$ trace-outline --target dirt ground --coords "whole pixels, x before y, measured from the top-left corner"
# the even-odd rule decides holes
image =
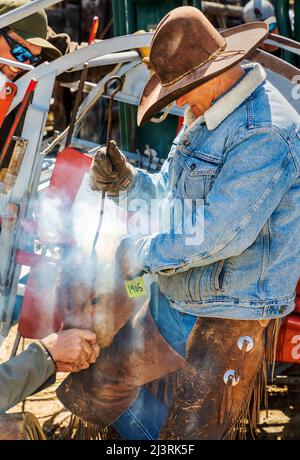
[[[270,440],[300,440],[300,365],[288,366],[277,365],[275,375],[277,376],[274,382],[268,386],[269,404],[268,417],[263,409],[260,414],[260,420],[257,432],[257,439]],[[47,439],[70,439],[69,423],[71,415],[56,398],[55,390],[65,376],[65,374],[58,374],[56,384],[46,389],[38,394],[28,398],[24,403],[18,405],[8,412],[28,411],[34,414],[38,419],[42,427]],[[10,336],[5,340],[0,354],[0,363],[9,358],[16,332],[16,327],[11,330]],[[31,341],[23,340],[20,345],[19,351]]]

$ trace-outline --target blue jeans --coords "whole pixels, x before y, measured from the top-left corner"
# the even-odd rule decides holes
[[[132,405],[115,421],[113,425],[123,438],[127,440],[150,440],[157,439],[166,416],[168,412],[168,407],[152,395],[150,391],[145,387],[141,387],[138,397]],[[160,333],[172,348],[185,358],[186,352],[186,341],[198,317],[192,315],[183,313],[171,307],[167,298],[158,289],[157,283],[153,283],[151,288],[150,311]]]

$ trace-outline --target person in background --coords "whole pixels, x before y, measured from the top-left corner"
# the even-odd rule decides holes
[[[275,34],[279,34],[276,16],[274,7],[270,1],[266,0],[251,0],[244,6],[243,13],[243,19],[245,23],[253,22],[257,21],[261,21],[265,22],[268,26],[269,32]],[[280,49],[274,45],[261,44],[260,48],[277,56],[280,57]]]

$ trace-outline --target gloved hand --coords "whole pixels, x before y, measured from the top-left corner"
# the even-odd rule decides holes
[[[147,246],[148,241],[147,237],[138,239],[131,237],[126,237],[122,239],[116,252],[116,262],[118,266],[121,276],[125,279],[132,278],[145,273],[148,271],[147,267],[145,266],[146,258],[148,253]]]
[[[123,154],[114,141],[110,141],[109,151],[106,153],[106,147],[101,147],[97,152],[95,156],[91,167],[90,174],[91,189],[97,191],[103,191],[113,196],[118,195],[118,193],[127,189],[132,182],[133,177],[135,174],[135,168],[128,162]]]

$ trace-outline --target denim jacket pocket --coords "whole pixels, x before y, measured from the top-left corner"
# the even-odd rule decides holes
[[[179,186],[183,198],[196,200],[197,199],[205,199],[208,193],[212,188],[215,178],[218,174],[220,167],[221,160],[217,160],[206,155],[200,158],[199,155],[195,156],[190,156],[183,154],[181,159],[182,173],[180,180]]]
[[[189,298],[193,301],[200,301],[208,297],[220,295],[224,291],[222,290],[224,283],[226,271],[226,262],[224,259],[213,264],[205,266],[200,267],[196,267],[190,270],[190,275],[188,279],[188,286]]]

